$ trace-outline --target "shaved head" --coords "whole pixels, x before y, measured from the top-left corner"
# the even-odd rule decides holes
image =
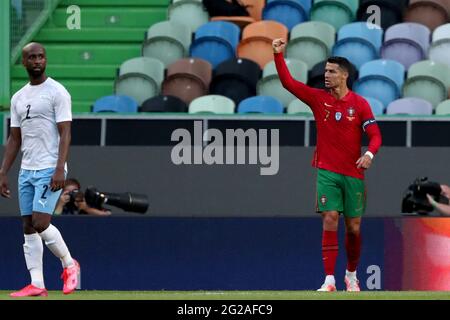
[[[33,42],[26,45],[22,50],[22,63],[26,69],[32,83],[40,83],[46,79],[45,72],[47,60],[46,59],[46,52],[44,46],[39,43]]]
[[[31,52],[36,51],[34,50],[43,51],[45,54],[45,49],[43,45],[39,43],[35,42],[31,42],[23,47],[22,52],[22,57],[25,58]]]

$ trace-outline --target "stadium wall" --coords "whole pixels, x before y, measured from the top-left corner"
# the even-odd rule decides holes
[[[277,175],[265,176],[260,175],[261,165],[174,165],[171,159],[171,147],[99,147],[73,146],[70,151],[69,176],[78,178],[84,188],[90,185],[96,186],[100,191],[115,192],[123,192],[128,191],[148,194],[150,201],[149,215],[155,217],[315,217],[314,207],[315,191],[315,170],[310,166],[314,148],[296,147],[280,147],[279,168]],[[450,153],[446,147],[418,147],[412,148],[384,147],[377,156],[372,167],[367,173],[368,204],[367,217],[399,217],[402,197],[407,187],[416,177],[427,176],[433,181],[450,184]],[[0,198],[0,216],[17,215],[18,208],[17,195],[17,173],[20,161],[16,162],[9,175],[12,199],[8,200]],[[121,210],[113,208],[114,215],[123,214]],[[0,147],[0,157],[3,157],[4,147]]]
[[[321,250],[321,222],[319,218],[191,218],[104,217],[71,216],[55,218],[53,222],[61,231],[73,255],[81,264],[81,289],[92,290],[315,290],[321,285],[323,278]],[[400,218],[366,218],[362,225],[363,243],[358,275],[362,290],[450,290],[450,258],[448,248],[450,244],[450,218],[428,218],[404,217]],[[0,289],[10,290],[19,288],[30,281],[22,251],[23,240],[20,219],[11,217],[1,217],[0,221],[3,231],[0,235],[0,249],[3,257],[0,269]],[[59,290],[63,287],[60,279],[61,263],[45,248],[44,259],[45,280],[48,289]],[[343,280],[346,263],[344,245],[344,227],[339,230],[340,249],[336,268],[337,290],[344,290]]]

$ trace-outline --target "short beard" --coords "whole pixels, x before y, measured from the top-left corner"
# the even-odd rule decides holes
[[[40,71],[36,71],[32,69],[27,69],[28,74],[31,78],[36,79],[41,77],[45,72],[45,68],[44,68]]]

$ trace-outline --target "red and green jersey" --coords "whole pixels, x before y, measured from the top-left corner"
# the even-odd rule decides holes
[[[282,53],[277,53],[275,57],[275,61],[280,80],[285,88],[309,106],[313,112],[316,123],[317,135],[317,143],[312,166],[360,179],[364,179],[364,169],[358,169],[356,163],[361,155],[362,135],[364,131],[369,137],[368,151],[375,155],[380,147],[382,139],[381,134],[368,102],[362,97],[351,91],[341,99],[337,99],[327,91],[310,87],[294,79],[291,75],[287,67]]]

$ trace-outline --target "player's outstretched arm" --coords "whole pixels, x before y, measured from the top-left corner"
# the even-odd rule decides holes
[[[10,134],[8,138],[5,150],[4,159],[3,157],[2,165],[0,169],[0,192],[1,196],[6,198],[10,198],[9,182],[8,181],[7,175],[20,149],[21,145],[21,131],[19,127],[10,127]]]
[[[288,68],[284,59],[283,52],[285,48],[286,44],[285,40],[281,38],[277,39],[273,39],[272,46],[274,54],[274,59],[279,78],[284,88],[311,107],[313,104],[315,94],[314,89],[299,81],[293,78]]]

